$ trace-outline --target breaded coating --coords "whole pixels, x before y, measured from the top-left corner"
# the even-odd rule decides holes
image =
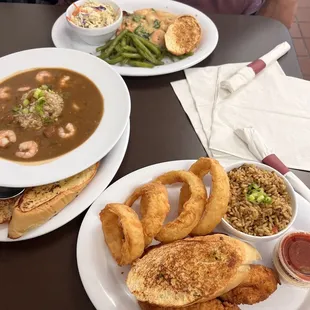
[[[214,300],[209,301],[192,305],[179,309],[194,310],[240,310],[240,308],[236,305],[231,304],[227,302],[223,302],[218,299],[214,299]],[[152,305],[147,303],[139,302],[140,308],[143,310],[174,310],[177,308],[167,307],[161,307],[154,305]]]
[[[271,269],[261,265],[252,265],[248,276],[246,280],[237,287],[225,294],[221,296],[221,300],[229,302],[235,304],[245,304],[252,305],[258,303],[267,299],[270,295],[276,291],[278,283],[280,285],[279,279],[275,272]]]

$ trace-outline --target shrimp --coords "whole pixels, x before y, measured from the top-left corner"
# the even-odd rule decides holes
[[[72,137],[75,133],[76,130],[73,124],[72,123],[68,123],[65,127],[66,128],[60,127],[58,129],[58,134],[60,137],[65,139],[68,138]]]
[[[7,86],[0,88],[0,101],[1,99],[4,100],[9,100],[11,97],[11,88]]]
[[[36,74],[36,77],[35,77],[38,82],[42,84],[50,83],[53,79],[53,77],[51,73],[47,71],[43,70],[45,71],[41,71]]]
[[[59,83],[61,88],[65,88],[69,86],[69,85],[68,83],[71,78],[69,77],[71,76],[66,75],[61,78]]]
[[[10,130],[1,130],[0,133],[0,147],[4,148],[5,147],[10,143],[15,143],[16,141],[16,135],[14,131]]]
[[[163,47],[165,44],[165,32],[163,30],[159,29],[155,31],[154,31],[151,36],[150,39],[151,42],[159,46]]]
[[[16,91],[23,92],[30,90],[31,87],[29,86],[23,86],[25,87],[21,87],[17,89],[18,90]]]
[[[27,159],[31,158],[36,155],[36,154],[38,151],[38,144],[34,141],[25,141],[27,142],[22,142],[19,146],[19,151],[16,152],[15,155],[20,158]]]

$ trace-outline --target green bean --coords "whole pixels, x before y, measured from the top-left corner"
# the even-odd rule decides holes
[[[128,58],[124,58],[121,63],[123,64],[123,65],[128,63],[129,59]]]
[[[128,45],[127,45],[123,47],[122,46],[122,50],[126,52],[131,52],[136,53],[137,51],[137,49]]]
[[[113,40],[109,47],[105,50],[104,56],[102,54],[102,57],[106,57],[105,58],[110,56],[110,55],[113,51],[114,49],[117,45],[128,32],[128,29],[125,29],[114,39]]]
[[[160,56],[161,55],[161,51],[159,47],[153,43],[146,39],[142,37],[135,34],[131,34],[140,40],[147,48],[157,56]]]
[[[119,44],[115,46],[115,50],[119,53],[122,52],[122,47],[120,42]]]
[[[139,48],[138,47],[138,51],[140,55],[151,63],[155,65],[162,65],[163,63],[162,61],[155,59],[157,58],[151,57],[150,57],[148,53],[143,50]]]
[[[138,38],[134,36],[130,33],[127,35],[131,36],[132,39],[136,47],[141,55],[147,60],[152,63],[156,65],[162,65],[163,63],[155,58],[154,56],[142,42]]]
[[[127,45],[131,47],[135,48],[135,44],[134,46],[132,39],[129,35],[128,33],[126,36],[128,39],[128,44]]]
[[[111,60],[115,59],[123,55],[122,54],[121,52],[119,53],[114,54],[116,55],[112,55],[108,58]]]
[[[176,61],[174,59],[174,55],[170,54],[172,53],[166,52],[165,55],[166,56],[173,62]]]
[[[104,60],[104,59],[108,57],[106,55],[103,51],[103,53],[101,53],[98,57]]]
[[[123,52],[122,55],[124,58],[135,59],[142,59],[142,56],[140,54],[136,53],[127,53]]]
[[[155,66],[151,64],[150,63],[141,61],[130,60],[129,59],[128,64],[135,67],[153,68]]]
[[[118,63],[122,61],[123,59],[123,57],[121,56],[117,57],[119,58],[111,59],[105,59],[105,60],[108,64],[113,65]]]
[[[126,46],[127,42],[126,44],[126,37],[123,37],[121,43],[122,48],[123,47]]]
[[[106,44],[105,44],[96,48],[97,53],[98,52],[101,52],[107,49],[111,44],[113,40],[108,41]]]
[[[166,53],[164,50],[159,57],[156,58],[160,61],[164,58],[166,57]]]

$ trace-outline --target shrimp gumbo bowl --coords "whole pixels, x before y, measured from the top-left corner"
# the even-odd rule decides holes
[[[2,69],[0,73],[0,170],[5,172],[0,175],[0,185],[13,187],[26,186],[35,186],[54,182],[73,175],[82,171],[101,159],[108,153],[120,138],[128,122],[130,111],[130,99],[127,87],[120,75],[106,64],[98,59],[87,54],[72,50],[46,48],[24,51],[0,58],[0,65]]]

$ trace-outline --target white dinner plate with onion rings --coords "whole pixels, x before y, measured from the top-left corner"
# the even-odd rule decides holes
[[[219,36],[217,28],[211,19],[206,15],[200,11],[192,7],[176,1],[162,0],[113,0],[121,9],[132,13],[135,10],[146,8],[153,8],[159,10],[167,11],[171,13],[182,15],[193,15],[198,21],[202,30],[202,38],[198,47],[193,55],[185,59],[174,62],[172,62],[166,59],[164,65],[156,66],[153,68],[143,68],[126,66],[114,65],[113,66],[117,72],[124,76],[151,76],[167,74],[183,70],[193,66],[197,64],[209,56],[213,52],[217,45]],[[81,40],[69,27],[67,23],[65,13],[58,18],[53,27],[51,35],[55,46],[61,48],[69,48],[78,50],[95,55],[97,55],[96,50],[96,46],[89,45]]]
[[[85,289],[94,306],[98,310],[140,310],[135,298],[128,290],[125,281],[129,270],[129,266],[119,267],[111,255],[108,248],[105,243],[99,218],[99,214],[106,204],[113,202],[118,202],[122,203],[133,191],[137,187],[152,180],[156,177],[166,172],[173,170],[188,170],[195,160],[183,160],[179,161],[166,162],[146,167],[131,173],[120,179],[103,192],[87,212],[80,229],[77,245],[77,259],[80,276]],[[289,286],[282,284],[266,301],[250,306],[240,305],[241,310],[308,310],[310,302],[310,291]],[[297,202],[299,205],[299,213],[291,231],[298,230],[307,230],[310,225],[310,204],[305,200],[301,196],[297,195]],[[264,265],[272,267],[272,253],[277,240],[255,245],[262,255]],[[180,186],[173,186],[168,188],[171,211],[167,219],[170,220],[176,217]],[[209,176],[204,179],[208,190],[210,190],[211,180]],[[223,231],[219,225],[216,231]],[[137,202],[133,207],[137,210]]]
[[[8,223],[0,224],[0,242],[15,242],[35,238],[48,233],[64,225],[86,210],[110,183],[117,172],[122,162],[126,152],[128,144],[130,132],[130,126],[129,122],[122,136],[113,149],[100,161],[100,165],[96,174],[92,181],[87,186],[77,197],[58,214],[43,225],[28,232],[23,236],[17,239],[10,239],[7,237],[8,233]]]
[[[0,186],[7,187],[29,187],[52,183],[66,178],[76,174],[84,170],[102,159],[115,145],[122,135],[128,122],[131,108],[131,103],[128,89],[122,78],[111,66],[97,58],[82,52],[68,49],[46,48],[40,48],[19,52],[0,58],[0,80],[4,79],[18,72],[36,68],[63,68],[71,70],[83,75],[89,79],[96,85],[104,100],[104,110],[103,115],[94,133],[83,143],[73,150],[62,155],[44,162],[34,163],[36,162],[26,163],[0,159]]]

